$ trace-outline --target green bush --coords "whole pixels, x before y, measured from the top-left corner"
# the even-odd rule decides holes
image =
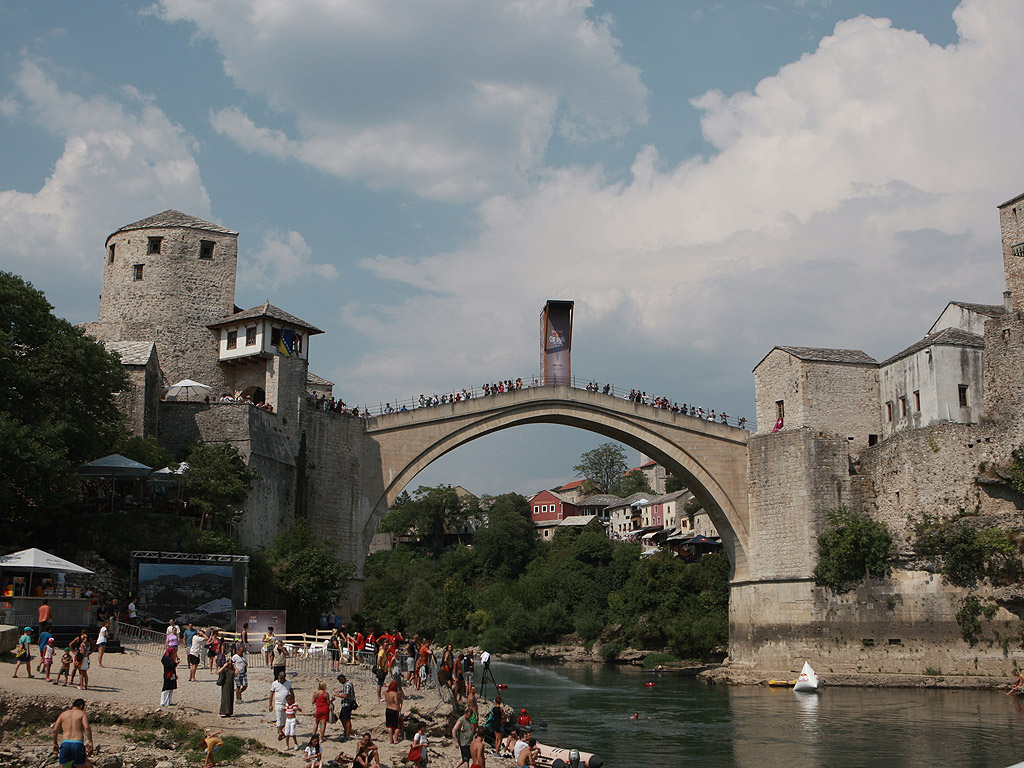
[[[986,578],[995,584],[1011,584],[1020,581],[1024,568],[1019,553],[1019,545],[1010,531],[996,527],[976,528],[960,517],[944,519],[926,515],[915,527],[914,549],[919,554],[934,558],[938,561],[940,571],[947,582],[955,586],[971,588]]]
[[[615,661],[624,649],[625,645],[620,641],[616,641],[601,646],[599,652],[600,655],[605,662],[608,663]]]
[[[848,591],[867,578],[883,578],[889,575],[894,551],[894,542],[885,523],[874,520],[866,514],[852,511],[844,506],[827,512],[827,528],[818,538],[819,559],[814,571],[815,583],[838,592]]]

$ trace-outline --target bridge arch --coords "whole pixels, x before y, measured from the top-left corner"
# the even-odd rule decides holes
[[[384,485],[377,499],[370,500],[371,512],[363,530],[363,540],[368,542],[390,505],[417,474],[438,458],[476,439],[512,427],[538,423],[559,424],[601,434],[643,452],[680,477],[711,517],[729,554],[734,581],[748,578],[748,521],[746,467],[746,431],[605,395],[567,387],[543,387],[381,416],[367,424],[367,434],[378,444]]]

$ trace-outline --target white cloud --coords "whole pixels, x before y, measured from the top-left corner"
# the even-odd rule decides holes
[[[391,354],[366,357],[347,381],[358,387],[404,375],[391,361],[402,359],[410,392],[422,381],[463,382],[485,370],[502,377],[536,369],[535,316],[522,317],[524,307],[540,308],[547,297],[577,300],[577,362],[608,371],[633,350],[656,377],[662,368],[699,380],[681,359],[710,358],[734,380],[749,381],[749,370],[774,343],[859,347],[883,359],[921,336],[949,298],[998,303],[1003,283],[996,205],[1024,188],[1024,153],[1018,137],[1024,103],[1006,90],[1024,30],[1024,5],[1012,0],[966,0],[954,15],[961,39],[948,47],[932,45],[919,35],[864,16],[840,23],[816,50],[761,81],[752,93],[708,93],[693,102],[717,154],[660,171],[654,148],[639,151],[629,181],[608,181],[599,167],[552,170],[526,194],[493,197],[480,206],[482,233],[477,241],[455,252],[417,260],[381,256],[363,263],[380,276],[417,287],[423,294],[401,306],[384,309],[352,302],[344,314],[363,333],[387,342]],[[587,350],[586,337],[602,349],[619,351],[604,361]],[[489,360],[470,359],[465,350],[486,349]]]
[[[522,189],[539,166],[554,131],[572,141],[591,141],[622,135],[633,123],[646,121],[645,90],[636,68],[621,61],[608,17],[595,18],[587,0],[511,0],[497,4],[468,0],[381,2],[374,0],[231,0],[214,4],[199,0],[160,0],[161,17],[170,22],[187,22],[215,43],[224,60],[224,70],[241,89],[267,103],[286,128],[261,126],[238,105],[228,105],[214,113],[214,128],[243,147],[279,158],[290,158],[337,175],[373,186],[406,189],[433,199],[477,201],[494,192]]]
[[[250,257],[242,258],[238,272],[239,283],[261,289],[267,289],[309,280],[313,278],[332,280],[338,277],[337,269],[331,264],[312,262],[312,251],[300,233],[293,231],[284,232],[270,231],[264,234],[259,250]]]
[[[25,57],[12,78],[13,90],[2,98],[2,115],[8,120],[25,120],[63,142],[63,151],[40,189],[34,191],[0,190],[0,258],[7,269],[19,270],[43,262],[55,267],[54,275],[98,273],[94,260],[102,258],[103,242],[112,229],[173,206],[201,216],[209,216],[210,203],[193,156],[193,140],[150,101],[131,89],[125,91],[125,103],[103,96],[83,96],[63,90],[40,62]]]

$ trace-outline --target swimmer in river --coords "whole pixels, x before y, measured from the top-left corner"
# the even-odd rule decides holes
[[[629,718],[629,719],[634,720],[638,720],[639,718],[638,712],[634,712]]]

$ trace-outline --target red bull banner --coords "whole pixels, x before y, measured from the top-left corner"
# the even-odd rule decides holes
[[[572,319],[574,302],[548,300],[541,315],[541,382],[543,386],[572,385],[571,367],[571,347]]]

